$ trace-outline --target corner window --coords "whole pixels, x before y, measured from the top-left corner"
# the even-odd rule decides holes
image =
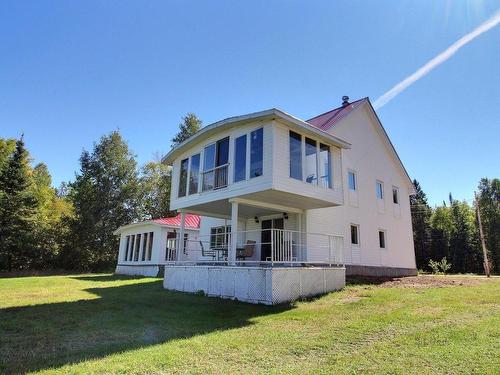
[[[290,177],[298,180],[302,180],[302,139],[301,135],[294,132],[290,131],[289,136],[289,145],[290,167]]]
[[[383,199],[383,183],[379,181],[377,181],[376,184],[376,193],[377,199]]]
[[[351,224],[350,228],[351,232],[351,244],[355,245],[359,245],[359,226],[357,225]]]
[[[185,159],[181,161],[180,168],[179,184],[178,191],[178,196],[183,198],[186,194],[187,185],[188,167],[189,159]]]
[[[263,173],[263,127],[254,131],[250,135],[250,178],[261,176]]]
[[[382,248],[386,248],[386,236],[385,231],[381,230],[380,229],[378,233],[379,235],[379,247]]]
[[[127,260],[132,261],[133,259],[134,248],[135,242],[135,235],[131,235],[130,238],[130,244],[129,255],[129,259]]]
[[[191,157],[190,177],[189,178],[189,194],[194,194],[198,192],[199,171],[200,165],[200,154],[196,154]]]
[[[317,146],[316,141],[305,137],[305,169],[306,183],[317,184]]]
[[[141,260],[144,261],[146,260],[146,253],[147,247],[148,233],[145,233],[141,236],[143,236],[142,246],[141,253]]]
[[[330,147],[324,144],[320,144],[319,159],[319,175],[320,177],[319,182],[320,186],[332,188],[331,169],[331,156]]]
[[[134,260],[134,261],[138,261],[139,259],[140,246],[141,240],[141,234],[137,234],[135,240]]]
[[[393,186],[392,191],[393,199],[393,203],[395,204],[399,204],[399,190],[398,188]]]
[[[246,163],[247,157],[246,159],[247,141],[247,134],[239,137],[235,139],[234,146],[235,150],[234,151],[234,182],[241,181],[246,179]]]
[[[353,171],[348,171],[348,181],[349,189],[354,191],[357,190],[357,177],[355,172]]]

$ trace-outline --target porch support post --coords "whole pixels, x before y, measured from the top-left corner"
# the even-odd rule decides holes
[[[303,237],[302,218],[302,213],[298,213],[297,216],[297,224],[298,236],[297,240],[298,242],[297,261],[303,261]]]
[[[228,254],[228,260],[230,265],[235,265],[236,263],[237,236],[238,228],[238,214],[239,202],[232,202],[231,218],[231,239],[230,248]]]
[[[185,222],[185,212],[184,210],[180,210],[180,216],[181,214],[180,220],[180,224],[179,237],[177,241],[176,252],[176,261],[179,261],[181,252],[183,249],[184,242]]]

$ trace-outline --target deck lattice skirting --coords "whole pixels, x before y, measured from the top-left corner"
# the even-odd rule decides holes
[[[293,301],[301,298],[314,296],[341,289],[345,286],[345,267],[239,267],[217,266],[167,266],[165,268],[164,287],[169,290],[196,293],[201,291],[209,296],[232,299],[252,303],[258,303],[270,305]]]

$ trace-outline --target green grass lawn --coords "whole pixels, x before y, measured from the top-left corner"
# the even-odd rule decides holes
[[[500,279],[433,277],[428,276],[377,285],[360,282],[348,285],[347,289],[309,301],[273,307],[269,307],[164,291],[160,279],[121,277],[109,275],[70,275],[0,279],[0,373],[38,372],[55,373],[268,373],[429,373],[500,374]]]

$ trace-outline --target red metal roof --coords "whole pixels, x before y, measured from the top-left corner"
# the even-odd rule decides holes
[[[305,121],[315,127],[325,131],[329,129],[333,126],[339,121],[350,113],[356,108],[368,100],[368,98],[364,98],[350,103],[348,105],[339,107]]]
[[[181,216],[179,213],[176,217],[162,218],[155,219],[151,220],[155,223],[162,225],[169,226],[180,227],[181,220]],[[189,214],[185,214],[185,228],[192,229],[199,229],[200,225],[201,217],[197,215]]]

